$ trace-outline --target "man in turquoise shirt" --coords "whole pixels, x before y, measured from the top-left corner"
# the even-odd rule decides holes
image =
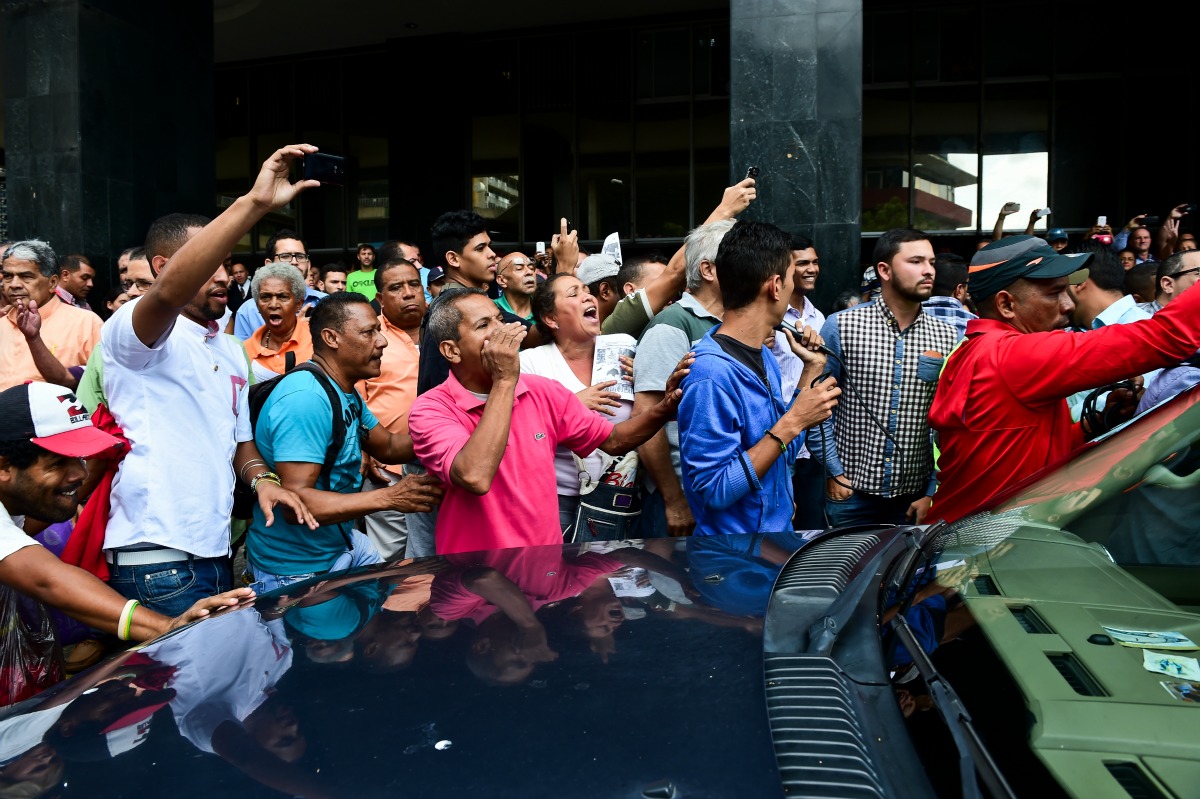
[[[264,403],[255,426],[255,439],[268,466],[277,472],[282,484],[302,496],[319,525],[315,531],[278,517],[270,527],[257,509],[246,541],[249,570],[256,590],[263,592],[329,571],[380,562],[382,558],[366,536],[354,529],[356,519],[375,511],[428,512],[440,502],[443,490],[439,481],[427,475],[406,476],[393,486],[360,493],[362,454],[364,450],[382,463],[403,463],[413,460],[410,436],[392,434],[381,426],[354,389],[358,381],[379,376],[382,351],[387,345],[377,315],[361,295],[343,292],[331,295],[319,302],[310,319],[314,350],[313,361],[323,375],[297,370],[280,381]],[[333,459],[328,478],[322,473],[333,437],[333,409],[321,379],[332,381],[347,434]]]

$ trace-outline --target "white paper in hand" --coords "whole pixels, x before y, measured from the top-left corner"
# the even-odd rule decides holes
[[[633,358],[636,348],[636,339],[626,334],[609,334],[597,336],[592,374],[592,385],[612,380],[618,382],[608,390],[618,393],[623,400],[634,401],[634,387],[632,382],[628,380],[621,367],[620,356],[625,355]]]
[[[605,238],[602,246],[601,255],[608,256],[619,266],[623,265],[620,243],[619,234],[615,232]]]

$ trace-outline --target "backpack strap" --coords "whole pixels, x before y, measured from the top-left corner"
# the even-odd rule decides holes
[[[303,371],[310,372],[325,391],[331,406],[332,416],[332,433],[318,481],[323,479],[329,487],[334,466],[346,439],[347,429],[341,409],[341,391],[316,362],[309,361],[299,365],[292,371]],[[353,543],[344,523],[340,523],[338,527],[348,548],[353,550]],[[355,391],[355,401],[361,418],[361,399]]]
[[[286,374],[255,385],[250,392],[250,404],[251,425],[256,425],[260,412],[268,397],[280,383],[296,373],[303,372],[311,373],[317,382],[324,390],[331,406],[331,439],[326,451],[318,481],[324,480],[328,487],[336,460],[346,440],[347,430],[345,418],[341,411],[342,405],[342,396],[339,388],[317,363],[310,361],[297,365]],[[339,528],[348,549],[353,549],[352,539],[344,523],[339,523]],[[355,391],[354,401],[361,420],[362,412],[362,400]],[[295,358],[291,352],[286,354]]]
[[[294,370],[296,366],[296,355],[294,349],[285,353],[285,374]]]

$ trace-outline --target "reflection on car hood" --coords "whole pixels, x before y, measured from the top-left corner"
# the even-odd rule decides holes
[[[0,763],[7,769],[39,764],[39,780],[67,783],[66,796],[243,796],[328,793],[332,795],[633,796],[780,796],[763,692],[761,621],[780,562],[763,554],[795,551],[803,539],[789,535],[714,537],[506,550],[421,559],[331,575],[259,598],[251,605],[213,616],[100,665],[8,711],[0,720]]]

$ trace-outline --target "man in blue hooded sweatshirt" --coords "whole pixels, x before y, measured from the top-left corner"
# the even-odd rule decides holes
[[[789,465],[794,462],[804,439],[804,431],[830,417],[841,392],[832,377],[811,386],[825,368],[825,355],[817,349],[823,343],[818,334],[806,326],[798,338],[782,331],[794,353],[804,361],[803,372],[796,386],[782,386],[780,371],[773,355],[764,345],[784,316],[793,288],[791,236],[772,224],[739,220],[722,239],[716,255],[716,269],[724,306],[723,323],[709,331],[694,348],[696,359],[688,375],[678,413],[683,487],[696,521],[695,534],[778,532],[792,529],[793,497]]]

